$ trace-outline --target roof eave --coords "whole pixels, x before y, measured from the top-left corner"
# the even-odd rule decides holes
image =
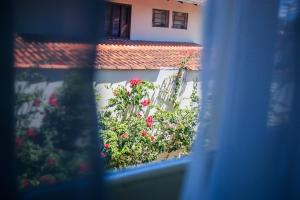
[[[207,0],[175,0],[178,2],[183,3],[187,3],[199,6],[202,6],[205,2]]]

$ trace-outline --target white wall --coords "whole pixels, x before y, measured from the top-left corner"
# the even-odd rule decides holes
[[[129,80],[133,78],[138,78],[149,81],[155,84],[156,86],[161,86],[164,80],[165,80],[172,76],[176,75],[178,69],[163,69],[161,70],[129,70],[131,71],[123,70],[102,70],[95,73],[96,89],[101,95],[101,99],[99,103],[100,107],[101,106],[107,105],[108,99],[113,97],[113,94],[111,90],[106,88],[105,85],[112,84],[113,87],[118,87],[116,86],[121,85],[129,87]],[[194,81],[198,80],[198,89],[200,96],[200,86],[199,71],[187,71],[184,77],[184,81],[182,90],[180,94],[181,105],[179,106],[184,107],[189,106],[190,102],[189,98],[193,90]],[[158,87],[151,96],[154,102],[158,100],[157,96],[161,96],[159,87]]]
[[[192,4],[184,3],[180,3],[174,0],[108,0],[114,2],[123,3],[132,5],[131,32],[130,40],[165,41],[192,42],[199,44],[202,44],[202,23],[203,15],[201,6],[196,6]],[[168,10],[170,11],[169,28],[156,27],[152,27],[152,8]],[[183,29],[172,29],[172,11],[177,11],[184,12],[188,13],[188,26],[187,30]]]

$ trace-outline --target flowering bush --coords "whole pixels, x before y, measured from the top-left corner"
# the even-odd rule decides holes
[[[43,97],[43,93],[42,89],[29,89],[33,84],[42,82],[45,80],[39,80],[32,82],[33,77],[36,77],[36,73],[28,72],[24,78],[23,72],[21,78],[17,75],[15,112],[16,124],[15,131],[16,135],[15,139],[17,160],[16,161],[19,188],[26,188],[41,185],[49,185],[68,180],[87,173],[91,170],[88,151],[95,151],[91,146],[89,141],[82,142],[86,137],[87,132],[91,126],[88,114],[83,114],[88,112],[86,102],[82,101],[82,96],[85,96],[86,86],[79,76],[74,74],[66,78],[62,86],[52,93],[49,98]],[[40,126],[33,126],[32,122],[37,119],[41,121]]]
[[[152,94],[156,88],[154,84],[145,80],[135,79],[130,80],[126,86],[109,87],[113,92],[113,97],[108,100],[108,105],[101,109],[99,121],[100,127],[100,137],[104,145],[100,153],[101,157],[105,158],[107,163],[107,168],[119,168],[148,162],[156,160],[161,153],[169,153],[174,151],[178,151],[182,154],[188,153],[195,134],[195,130],[197,123],[198,104],[197,89],[197,84],[194,85],[194,90],[190,99],[191,103],[189,107],[180,109],[177,97],[183,78],[183,69],[180,69],[177,75],[170,78],[174,86],[172,93],[164,102],[154,103],[150,98],[150,94]],[[161,104],[169,104],[171,101],[171,105],[166,108]]]

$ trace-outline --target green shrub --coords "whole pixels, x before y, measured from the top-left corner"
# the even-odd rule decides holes
[[[81,138],[85,138],[90,134],[89,130],[92,127],[89,112],[87,107],[91,107],[84,99],[87,85],[85,81],[81,79],[81,75],[73,74],[66,77],[62,86],[53,92],[48,99],[43,96],[43,88],[40,89],[32,88],[33,83],[40,83],[46,81],[41,79],[33,82],[31,81],[37,77],[36,73],[30,72],[28,73],[21,73],[16,78],[16,93],[15,116],[16,152],[17,180],[20,188],[25,188],[42,185],[47,185],[69,180],[75,177],[91,172],[90,155],[90,151],[95,151],[89,141],[78,143]],[[31,122],[36,119],[36,114],[41,121],[40,126],[33,127]]]
[[[180,69],[176,76],[169,78],[174,87],[166,99],[162,97],[160,101],[152,101],[149,96],[156,88],[153,83],[144,80],[134,79],[130,80],[128,86],[107,87],[113,91],[113,97],[108,100],[108,105],[102,108],[99,113],[100,137],[103,142],[101,156],[106,159],[108,168],[120,168],[145,163],[156,160],[160,154],[179,151],[183,154],[187,154],[191,147],[192,142],[194,138],[197,123],[198,107],[197,84],[195,81],[193,93],[190,98],[191,106],[184,108],[180,108],[178,98],[179,93],[183,80],[184,70]],[[167,93],[164,88],[160,88],[160,94]]]

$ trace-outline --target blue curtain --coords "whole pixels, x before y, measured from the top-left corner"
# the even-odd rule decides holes
[[[300,51],[299,47],[300,41],[300,2],[296,0],[283,0],[279,1],[269,0],[209,0],[206,5],[205,12],[205,24],[204,53],[202,83],[202,109],[200,113],[200,126],[195,144],[192,153],[192,162],[188,169],[181,198],[190,200],[195,199],[207,200],[216,199],[230,200],[265,199],[300,199],[300,131],[299,100],[300,94]]]

